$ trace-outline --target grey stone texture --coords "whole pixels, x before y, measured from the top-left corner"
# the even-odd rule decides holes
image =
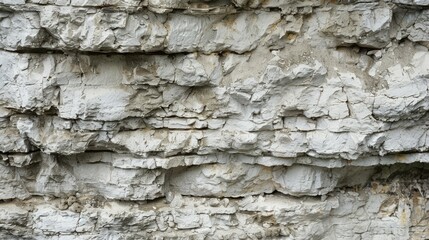
[[[331,239],[416,240],[429,238],[429,44],[429,0],[190,0],[0,0],[0,201],[0,239],[94,240],[99,239]]]

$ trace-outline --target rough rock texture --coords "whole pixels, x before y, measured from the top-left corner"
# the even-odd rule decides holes
[[[7,239],[371,239],[429,239],[429,0],[193,0],[0,0],[0,201],[0,239]]]

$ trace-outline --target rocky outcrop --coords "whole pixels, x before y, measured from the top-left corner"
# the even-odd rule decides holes
[[[211,0],[207,1],[127,0],[0,0],[0,172],[0,238],[5,239],[424,239],[429,237],[429,175],[429,127],[427,123],[429,106],[429,2],[424,0],[346,1]]]

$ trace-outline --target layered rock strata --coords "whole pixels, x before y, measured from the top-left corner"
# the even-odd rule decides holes
[[[5,239],[422,239],[429,238],[429,123],[429,0],[350,0],[346,1],[292,0],[210,0],[204,1],[134,0],[0,0],[0,192],[0,238]]]

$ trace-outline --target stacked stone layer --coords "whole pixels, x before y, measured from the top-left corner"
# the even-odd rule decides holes
[[[421,0],[364,1],[226,0],[192,1],[146,0],[0,0],[0,168],[3,173],[0,177],[0,236],[5,239],[351,239],[424,239],[429,237],[429,178],[429,128],[427,112],[429,108],[429,1]]]

